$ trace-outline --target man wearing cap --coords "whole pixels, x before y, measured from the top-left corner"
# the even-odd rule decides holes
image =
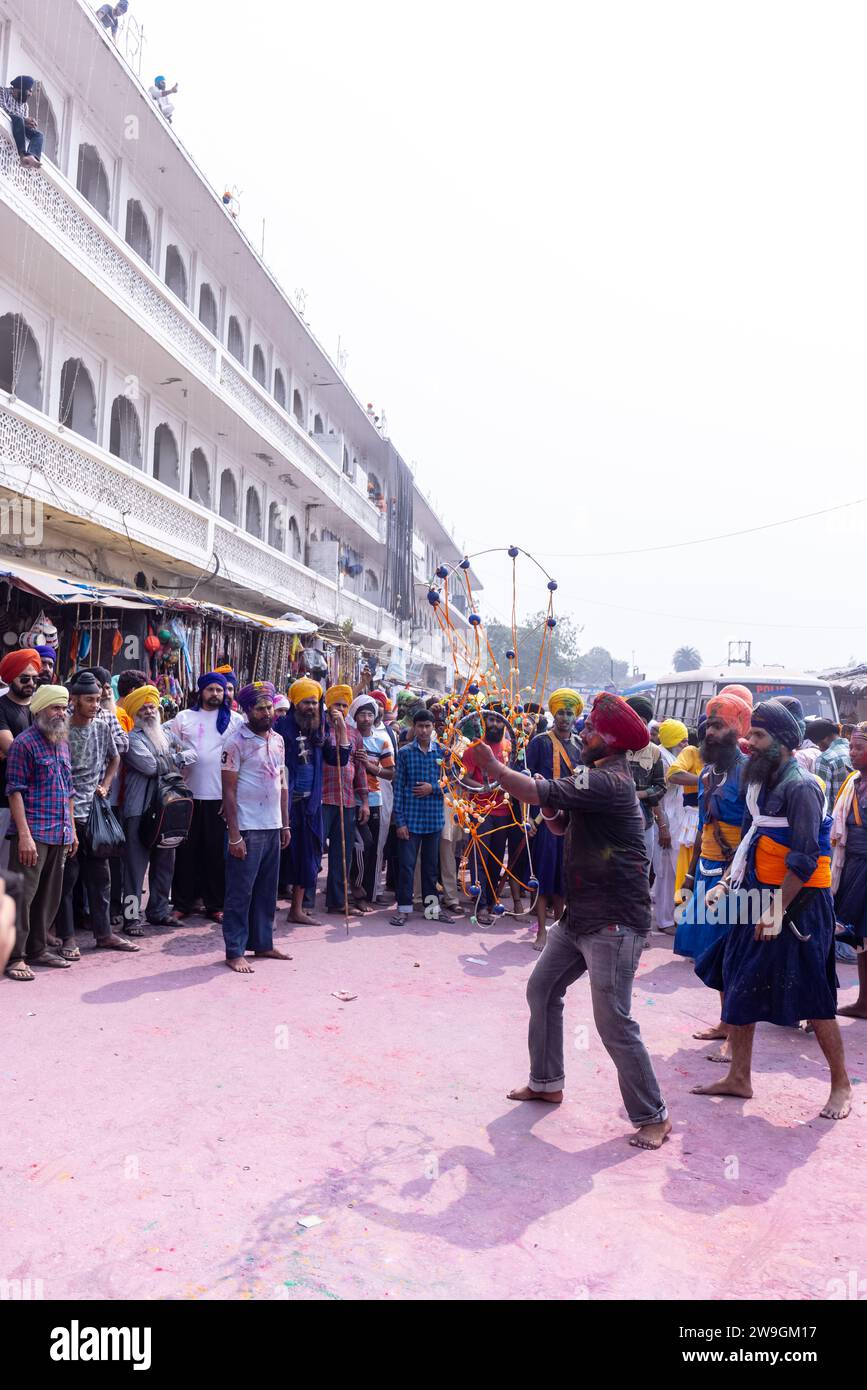
[[[348,724],[360,734],[362,741],[361,755],[367,777],[369,817],[365,824],[357,824],[353,881],[355,885],[356,901],[360,898],[372,906],[376,900],[380,861],[382,785],[393,781],[395,761],[391,742],[384,731],[375,729],[378,707],[370,695],[362,694],[354,699],[348,710]],[[356,796],[356,812],[360,807],[360,798]]]
[[[11,814],[6,789],[7,759],[14,739],[31,726],[31,702],[41,670],[41,659],[36,649],[25,648],[12,651],[0,661],[0,681],[9,688],[0,698],[0,873],[9,865],[9,839]]]
[[[344,684],[334,684],[325,693],[324,702],[328,713],[323,748],[323,837],[328,846],[328,868],[326,886],[326,913],[344,912],[348,887],[344,878],[344,861],[348,872],[351,864],[356,824],[365,825],[369,818],[369,793],[362,739],[357,730],[348,727],[346,721],[353,694],[351,687]],[[362,903],[357,903],[354,911],[363,916],[369,909]]]
[[[289,812],[290,840],[284,858],[288,858],[286,882],[291,883],[291,905],[287,921],[300,925],[318,925],[318,920],[304,907],[304,901],[313,902],[323,853],[323,818],[322,811],[324,722],[321,685],[309,678],[298,678],[288,689],[290,709],[275,722],[274,729],[283,739]]]
[[[626,754],[646,747],[650,737],[644,720],[620,697],[606,692],[597,696],[582,731],[582,764],[573,775],[556,780],[533,778],[499,766],[493,752],[482,747],[481,760],[509,793],[523,802],[541,806],[553,832],[565,834],[566,916],[550,928],[547,943],[528,982],[530,1074],[528,1086],[511,1091],[508,1099],[561,1103],[564,1078],[563,1012],[567,987],[588,973],[596,1029],[616,1068],[621,1094],[630,1120],[639,1132],[629,1142],[644,1149],[659,1149],[671,1130],[671,1121],[636,1021],[630,1017],[632,982],[652,924],[643,820]]]
[[[93,671],[78,671],[68,685],[72,709],[68,733],[73,792],[73,811],[78,851],[66,861],[61,899],[56,928],[68,959],[78,959],[76,936],[75,886],[81,876],[86,888],[90,920],[97,948],[130,951],[139,949],[112,932],[110,918],[110,870],[108,860],[92,854],[87,837],[87,824],[96,795],[109,801],[112,785],[120,764],[110,724],[98,717],[103,693],[102,685]]]
[[[159,75],[154,78],[154,84],[148,89],[150,97],[156,104],[167,122],[171,124],[174,105],[169,98],[178,91],[177,81],[172,88],[168,88],[165,76]]]
[[[682,750],[688,745],[688,729],[682,722],[674,719],[667,719],[659,724],[658,730],[660,751],[666,777],[666,793],[661,808],[669,829],[668,844],[664,847],[661,842],[656,845],[654,862],[655,880],[653,893],[654,915],[657,928],[664,933],[674,933],[675,884],[677,863],[680,849],[680,836],[683,817],[683,791],[680,785],[668,782],[668,774]]]
[[[19,162],[23,167],[40,168],[44,138],[35,121],[30,117],[28,101],[35,84],[34,77],[23,75],[13,78],[8,87],[0,87],[0,110],[5,110],[11,119],[12,132],[19,155]]]
[[[581,759],[581,743],[573,734],[575,720],[583,712],[584,700],[577,691],[564,688],[553,692],[548,699],[548,708],[553,720],[552,728],[534,736],[527,747],[526,764],[529,774],[556,781],[568,776],[579,766]],[[532,873],[539,883],[536,905],[537,932],[533,947],[542,951],[546,941],[547,914],[549,906],[553,908],[553,921],[559,921],[565,909],[565,894],[563,878],[563,860],[564,836],[550,833],[540,809],[531,817],[533,824],[531,847]]]
[[[119,20],[128,10],[128,0],[117,0],[117,4],[103,3],[96,12],[96,16],[105,29],[110,31],[113,40],[117,42]]]
[[[719,899],[731,890],[738,891],[738,911],[726,936],[696,961],[696,973],[712,988],[723,990],[723,1022],[728,1030],[731,1053],[729,1073],[721,1081],[693,1088],[694,1094],[752,1097],[751,1060],[756,1022],[768,1022],[792,1028],[809,1019],[830,1070],[831,1090],[820,1117],[837,1120],[850,1113],[851,1091],[836,1014],[836,986],[833,958],[835,924],[830,857],[830,818],[824,814],[824,795],[815,777],[800,766],[794,756],[802,737],[796,716],[777,698],[757,704],[752,711],[748,739],[750,751],[746,769],[747,802],[743,837],[722,881],[710,895]]]
[[[248,948],[258,957],[285,960],[292,959],[274,946],[273,928],[276,911],[281,848],[289,846],[290,837],[284,740],[273,730],[275,687],[268,681],[259,681],[242,688],[237,699],[247,720],[229,736],[222,753],[223,806],[228,829],[225,905],[222,924],[227,966],[239,974],[253,972],[244,956]]]
[[[146,872],[148,876],[147,922],[152,925],[168,925],[172,922],[170,897],[176,852],[174,848],[146,847],[140,835],[141,820],[152,801],[158,776],[169,771],[182,771],[196,762],[196,750],[185,746],[174,729],[161,727],[160,717],[161,696],[154,686],[146,684],[128,693],[123,700],[125,712],[134,720],[127,747],[122,757],[124,776],[119,809],[126,839],[124,861],[124,935],[141,938],[145,934],[142,922],[143,885]]]
[[[78,956],[77,948],[64,948],[59,955],[47,949],[48,937],[60,903],[66,858],[76,853],[77,843],[72,811],[72,784],[68,741],[68,691],[63,687],[46,685],[39,688],[30,703],[34,723],[16,738],[9,750],[6,772],[14,829],[11,845],[11,867],[21,875],[22,883],[16,923],[16,940],[7,969],[9,977],[20,982],[34,979],[31,965],[65,967]]]
[[[226,676],[213,670],[198,677],[196,703],[191,709],[181,711],[164,726],[178,735],[183,745],[196,753],[196,759],[184,768],[185,781],[194,798],[192,823],[187,840],[177,848],[172,894],[176,918],[181,919],[195,911],[201,899],[206,916],[218,923],[222,922],[225,888],[226,826],[221,814],[222,792],[222,751],[229,736],[243,725],[243,716],[231,710],[227,700]]]

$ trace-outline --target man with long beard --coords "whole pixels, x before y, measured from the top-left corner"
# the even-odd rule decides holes
[[[477,832],[478,852],[474,847],[472,866],[474,879],[481,887],[476,915],[479,925],[490,925],[503,869],[508,864],[510,890],[514,900],[520,897],[521,875],[530,876],[526,861],[523,824],[516,820],[501,780],[491,775],[490,782],[500,781],[500,789],[480,790],[475,799],[486,815]],[[461,756],[465,778],[483,785],[486,763],[479,756],[480,752],[490,753],[498,765],[508,766],[513,753],[513,741],[507,729],[501,706],[491,705],[482,711],[483,739],[471,743]]]
[[[30,707],[35,722],[15,739],[9,751],[6,780],[15,832],[11,845],[11,868],[21,874],[22,884],[15,942],[6,973],[17,982],[34,980],[32,964],[68,968],[71,959],[78,959],[78,950],[57,954],[47,949],[47,938],[60,902],[66,857],[75,854],[78,846],[72,807],[73,788],[68,745],[68,691],[63,687],[46,685],[38,688]]]
[[[779,700],[771,699],[753,708],[748,738],[750,752],[746,771],[747,805],[743,838],[728,873],[711,896],[720,896],[731,888],[739,891],[737,920],[724,938],[695,965],[705,983],[724,992],[723,1020],[728,1030],[732,1053],[729,1073],[721,1081],[693,1088],[694,1094],[752,1097],[751,1063],[755,1024],[762,1021],[795,1028],[802,1019],[810,1020],[830,1070],[831,1090],[820,1116],[838,1121],[850,1113],[851,1091],[836,1014],[836,989],[833,960],[835,922],[830,869],[830,819],[824,815],[824,795],[817,780],[797,763],[794,754],[802,739],[796,718]]]
[[[150,684],[137,688],[124,697],[124,708],[133,720],[127,751],[122,755],[124,774],[120,810],[126,841],[124,860],[124,934],[130,937],[145,936],[142,920],[142,901],[144,877],[148,873],[148,898],[146,920],[150,925],[165,926],[172,922],[170,897],[176,852],[174,848],[147,847],[140,836],[141,821],[151,803],[158,776],[170,771],[180,771],[196,763],[196,750],[185,747],[174,730],[162,727],[160,720],[160,692]]]
[[[222,920],[225,888],[225,823],[221,815],[222,788],[221,777],[223,747],[230,735],[243,725],[243,716],[232,711],[228,698],[226,677],[221,671],[212,671],[198,677],[198,697],[194,708],[181,711],[164,728],[176,731],[185,746],[197,752],[197,760],[185,769],[185,779],[194,799],[192,821],[188,838],[176,851],[173,897],[176,917],[182,919],[194,911],[199,900],[203,900],[205,915],[219,924]]]
[[[283,738],[289,809],[290,842],[283,858],[288,857],[287,882],[293,886],[288,922],[301,925],[318,925],[318,919],[304,907],[304,899],[313,902],[323,853],[323,819],[322,810],[324,722],[321,685],[309,678],[300,678],[291,685],[288,692],[290,710],[275,722],[274,729]]]
[[[638,1133],[628,1142],[643,1149],[659,1149],[671,1131],[671,1121],[637,1022],[630,1017],[632,982],[652,924],[644,823],[626,753],[648,746],[649,732],[643,720],[618,695],[598,694],[581,733],[581,765],[572,776],[555,780],[535,779],[500,766],[492,750],[482,743],[475,752],[478,765],[521,802],[542,806],[551,831],[566,835],[564,879],[567,909],[564,919],[549,929],[548,941],[528,982],[530,1074],[528,1086],[510,1092],[509,1099],[561,1103],[564,1079],[563,1016],[566,989],[587,972],[595,1023],[601,1039],[615,1065],[624,1106]]]

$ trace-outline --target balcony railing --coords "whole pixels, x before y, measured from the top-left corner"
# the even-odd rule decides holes
[[[4,121],[0,123],[0,178],[47,228],[51,236],[60,237],[63,247],[70,246],[107,280],[114,291],[126,296],[151,325],[152,330],[168,339],[174,352],[185,356],[222,388],[277,440],[283,452],[373,538],[382,543],[386,540],[386,522],[375,506],[357,492],[325,453],[312,445],[305,434],[243,369],[230,364],[221,348],[164,286],[162,280],[132,253],[126,243],[49,164],[39,172],[22,168]]]

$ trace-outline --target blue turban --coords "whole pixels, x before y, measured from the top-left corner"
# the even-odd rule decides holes
[[[32,90],[35,84],[35,79],[31,76],[21,75],[12,79],[10,83],[10,88],[19,90],[29,94]]]
[[[238,702],[247,715],[260,698],[267,698],[273,702],[276,698],[276,691],[274,685],[268,681],[256,681],[242,688],[238,695]]]
[[[755,705],[751,717],[751,726],[764,730],[793,752],[802,742],[799,724],[793,712],[779,699],[771,699]]]
[[[225,676],[215,672],[210,672],[202,675],[198,678],[197,684],[199,692],[199,698],[198,705],[201,706],[201,693],[208,685],[217,684],[222,688],[224,697],[223,702],[218,709],[216,723],[218,733],[223,734],[231,721],[231,708],[226,699],[227,685]]]
[[[43,660],[50,660],[55,666],[57,661],[57,653],[56,649],[50,646],[45,645],[43,646],[37,646],[35,649]]]
[[[788,711],[792,714],[799,726],[801,733],[801,742],[806,735],[806,722],[804,715],[803,707],[800,701],[794,696],[778,696],[779,703],[784,705]]]

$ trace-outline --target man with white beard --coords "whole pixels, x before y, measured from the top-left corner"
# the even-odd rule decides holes
[[[163,729],[160,720],[160,694],[154,686],[146,685],[133,691],[124,698],[124,709],[134,721],[127,749],[122,758],[125,771],[120,810],[126,841],[124,868],[124,934],[133,937],[145,936],[142,920],[142,898],[144,878],[148,872],[147,922],[152,925],[168,925],[172,922],[170,897],[176,849],[147,848],[140,835],[141,820],[152,800],[158,776],[170,770],[180,770],[197,762],[196,749],[185,747],[174,729]]]
[[[73,789],[68,742],[68,690],[61,686],[43,685],[33,695],[30,708],[34,723],[14,739],[8,754],[6,783],[15,833],[11,842],[10,867],[21,875],[22,884],[14,943],[6,974],[17,982],[34,980],[31,964],[67,968],[73,956],[47,950],[47,937],[60,903],[66,858],[76,853],[78,846],[72,806]]]

